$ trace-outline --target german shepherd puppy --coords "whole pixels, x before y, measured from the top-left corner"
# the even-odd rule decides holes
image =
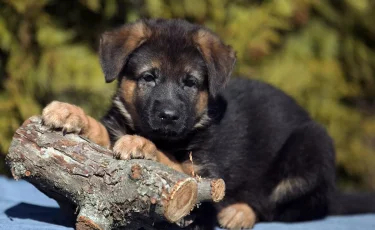
[[[118,89],[113,98],[112,106],[100,122],[85,114],[81,108],[67,103],[53,102],[44,109],[42,114],[45,125],[81,134],[101,145],[112,148],[119,159],[143,158],[158,161],[190,176],[194,172],[202,177],[223,178],[226,183],[226,195],[223,201],[216,204],[207,204],[197,210],[196,228],[210,229],[216,224],[229,229],[251,228],[258,221],[302,221],[320,218],[332,214],[375,211],[375,207],[367,205],[370,200],[375,203],[373,196],[359,199],[337,193],[335,187],[335,153],[331,139],[323,127],[311,119],[307,112],[282,91],[262,82],[237,78],[229,80],[236,60],[235,52],[209,29],[180,20],[169,20],[159,19],[138,21],[103,34],[100,41],[100,59],[106,82],[118,81]],[[189,160],[189,152],[193,155],[194,167]]]

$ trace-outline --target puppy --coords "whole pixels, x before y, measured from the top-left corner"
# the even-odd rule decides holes
[[[330,213],[349,213],[347,206],[354,205],[337,202],[335,187],[335,153],[331,139],[323,127],[312,120],[308,114],[291,98],[281,91],[267,84],[257,81],[238,78],[229,80],[236,60],[235,53],[230,46],[226,45],[211,31],[203,27],[180,20],[167,20],[159,19],[138,21],[103,34],[100,41],[100,59],[106,82],[111,82],[117,79],[118,86],[112,101],[112,106],[100,122],[85,114],[81,108],[67,103],[53,102],[44,109],[42,114],[45,125],[55,128],[61,128],[66,132],[74,132],[85,136],[99,144],[111,148],[119,159],[143,158],[158,161],[174,169],[189,175],[193,172],[203,177],[223,178],[226,183],[226,195],[223,201],[216,204],[204,204],[197,212],[196,228],[209,229],[217,224],[228,229],[252,228],[257,221],[301,221],[321,218]],[[360,212],[374,211],[374,207],[362,204]],[[194,165],[189,161],[189,153],[193,153]]]

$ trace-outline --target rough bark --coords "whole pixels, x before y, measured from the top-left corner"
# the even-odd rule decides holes
[[[61,206],[68,207],[72,210],[74,209],[77,216],[76,223],[76,229],[111,229],[121,227],[128,229],[155,229],[154,223],[163,220],[185,226],[192,222],[183,220],[199,202],[210,200],[216,202],[223,198],[225,189],[224,181],[220,179],[210,180],[190,177],[156,162],[145,160],[133,160],[125,161],[113,159],[111,150],[103,148],[80,136],[72,134],[63,135],[62,132],[52,131],[42,125],[41,117],[31,117],[15,133],[7,158],[7,162],[15,179],[22,178],[30,182],[47,195],[57,200]],[[74,215],[73,210],[69,215]]]

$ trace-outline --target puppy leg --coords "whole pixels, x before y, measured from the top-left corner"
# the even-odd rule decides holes
[[[252,228],[254,225],[256,221],[256,215],[254,211],[247,203],[243,203],[239,202],[240,203],[234,203],[227,206],[220,210],[217,216],[218,221],[221,227],[223,227],[229,229],[235,229]]]
[[[110,146],[110,142],[108,133],[106,129],[102,124],[91,117],[86,115],[84,111],[80,107],[66,103],[55,101],[53,101],[43,109],[42,114],[42,119],[45,125],[51,127],[51,128],[62,129],[64,133],[76,133],[85,136],[96,143],[103,146],[108,147]]]
[[[270,215],[264,215],[264,220],[281,221],[304,221],[324,217],[328,211],[328,198],[333,190],[334,186],[335,171],[334,162],[334,152],[332,142],[325,130],[315,123],[311,123],[299,128],[293,132],[277,155],[264,178],[269,182],[266,183],[272,183],[271,189],[268,198],[269,205],[263,205],[263,207],[269,207],[268,211],[264,212]]]
[[[170,167],[180,172],[186,173],[184,166],[180,163],[171,155],[167,153],[162,152],[156,148],[155,144],[149,140],[141,136],[135,135],[123,135],[120,139],[116,141],[113,148],[114,154],[118,159],[126,160],[131,159],[145,159],[157,161]]]

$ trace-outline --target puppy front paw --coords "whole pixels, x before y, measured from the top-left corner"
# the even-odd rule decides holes
[[[236,203],[222,209],[217,216],[219,224],[223,227],[229,229],[241,229],[252,228],[254,225],[256,221],[256,217],[255,213],[251,207],[248,204],[244,203]]]
[[[44,125],[48,126],[52,128],[60,129],[61,128],[64,133],[80,133],[88,125],[88,121],[87,117],[84,112],[80,107],[70,104],[62,102],[53,101],[43,109],[42,114],[42,118]]]
[[[130,159],[147,159],[156,161],[157,148],[156,147],[151,141],[143,137],[135,135],[124,135],[118,140],[116,142],[113,148],[114,154],[115,157],[119,159],[125,160]]]

